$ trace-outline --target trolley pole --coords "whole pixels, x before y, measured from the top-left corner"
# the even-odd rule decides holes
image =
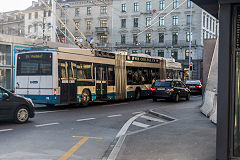
[[[191,50],[192,40],[192,1],[190,1],[191,5],[190,21],[190,31],[189,46],[189,80],[191,80],[191,62],[192,50],[191,52],[192,48]]]

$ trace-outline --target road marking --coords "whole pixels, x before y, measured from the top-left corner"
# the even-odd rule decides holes
[[[61,112],[65,112],[70,110],[58,110],[56,111],[48,111],[38,112],[34,112],[37,114],[41,114],[50,113]]]
[[[151,125],[149,125],[135,121],[132,123],[132,124],[139,127],[146,128],[150,126]]]
[[[132,113],[133,115],[142,113],[144,112],[134,112]]]
[[[123,135],[127,132],[127,130],[132,123],[134,121],[139,117],[145,114],[146,113],[142,113],[137,115],[136,115],[127,121],[118,133],[116,137],[118,138],[119,137]]]
[[[95,118],[85,118],[87,119],[83,119],[75,120],[79,122],[83,121],[92,120],[97,119]]]
[[[128,104],[130,103],[115,103],[117,104],[104,105],[103,106],[103,107],[110,106],[115,106]]]
[[[123,115],[121,114],[117,114],[119,115],[114,115],[106,116],[109,118],[115,117],[119,117]]]
[[[159,119],[147,116],[144,115],[140,117],[146,119],[157,122],[162,122],[163,124],[164,121]]]
[[[11,131],[14,129],[2,129],[4,130],[0,130],[0,132],[4,132]]]
[[[39,127],[48,126],[61,124],[57,122],[56,123],[52,123],[44,124],[36,125],[34,126]]]
[[[77,136],[72,136],[74,137],[78,137],[83,139],[80,141],[75,145],[66,153],[60,158],[58,159],[61,160],[66,160],[75,152],[87,141],[89,140],[87,139],[102,139],[104,138],[96,137],[91,137]]]

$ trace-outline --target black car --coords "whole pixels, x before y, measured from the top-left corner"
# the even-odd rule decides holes
[[[183,81],[177,80],[168,79],[166,80],[159,80],[154,83],[151,88],[151,93],[153,101],[157,101],[157,99],[171,99],[175,101],[176,102],[178,102],[180,98],[184,98],[187,100],[191,99],[190,98],[190,90],[187,88],[185,86],[182,82]]]
[[[191,81],[186,81],[185,85],[186,85],[187,88],[189,88],[192,94],[202,94],[202,85],[200,81],[201,80],[189,80]]]
[[[0,119],[3,120],[12,120],[16,122],[17,123],[23,123],[27,122],[29,118],[33,118],[34,116],[34,105],[32,102],[32,100],[18,95],[16,95],[1,87],[0,88]]]

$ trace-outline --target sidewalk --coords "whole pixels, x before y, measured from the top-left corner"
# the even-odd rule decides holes
[[[157,127],[146,131],[127,136],[117,157],[117,160],[214,160],[216,152],[215,150],[216,146],[216,126],[210,122],[210,120],[200,113],[201,97],[191,97],[191,100],[188,102],[181,101],[180,103],[172,103],[171,106],[155,108],[153,111],[158,113],[165,114],[172,117],[178,119],[166,125]]]

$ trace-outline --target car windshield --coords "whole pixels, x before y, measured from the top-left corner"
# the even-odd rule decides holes
[[[191,84],[200,85],[201,84],[200,81],[188,81],[184,84]]]
[[[155,81],[155,86],[158,87],[171,87],[171,81],[157,81],[156,83]]]

